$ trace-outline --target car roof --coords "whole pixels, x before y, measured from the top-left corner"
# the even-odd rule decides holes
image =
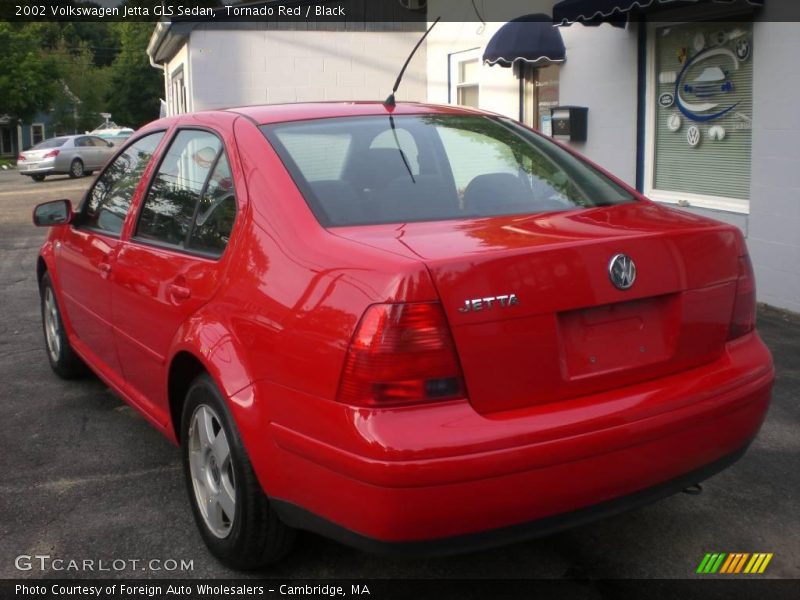
[[[330,102],[296,103],[235,107],[177,115],[154,121],[142,129],[160,128],[188,120],[194,115],[211,115],[223,113],[241,115],[260,125],[316,119],[358,116],[416,115],[425,114],[470,115],[488,115],[493,113],[458,106],[405,102],[397,103],[392,109],[381,102],[373,101],[357,101],[353,102]]]

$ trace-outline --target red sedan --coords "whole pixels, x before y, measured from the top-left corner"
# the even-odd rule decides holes
[[[732,226],[657,205],[572,151],[504,117],[469,110],[416,104],[336,103],[243,108],[179,116],[154,122],[136,133],[100,174],[75,213],[67,200],[37,206],[34,222],[52,227],[37,264],[47,353],[56,374],[72,378],[90,369],[182,449],[185,477],[195,518],[210,551],[228,565],[248,569],[278,559],[288,551],[296,528],[309,529],[367,549],[419,553],[458,551],[539,535],[661,498],[709,477],[740,457],[759,430],[768,408],[774,375],[770,354],[755,331],[755,281],[742,235]]]

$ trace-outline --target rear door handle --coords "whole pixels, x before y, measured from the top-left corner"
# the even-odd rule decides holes
[[[111,272],[112,268],[110,263],[102,262],[98,266],[99,271],[102,278],[107,278]]]
[[[191,290],[187,287],[173,283],[169,284],[168,289],[169,293],[177,300],[183,300],[188,299],[191,295]]]

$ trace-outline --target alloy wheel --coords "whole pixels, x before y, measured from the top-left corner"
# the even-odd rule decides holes
[[[218,414],[209,405],[201,404],[193,412],[189,433],[189,456],[190,470],[195,498],[198,508],[209,531],[219,538],[225,538],[230,533],[236,511],[236,493],[234,471],[231,459],[229,443]]]
[[[44,317],[47,348],[51,359],[55,362],[58,362],[61,351],[60,324],[58,310],[53,291],[51,287],[47,287],[45,293]]]

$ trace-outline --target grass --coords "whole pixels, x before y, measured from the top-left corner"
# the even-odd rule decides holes
[[[16,167],[16,159],[0,158],[0,169],[4,169],[4,167],[6,167],[10,169]]]

